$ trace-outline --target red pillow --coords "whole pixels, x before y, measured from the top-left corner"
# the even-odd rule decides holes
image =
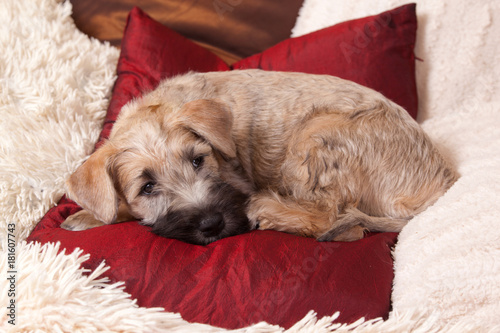
[[[288,328],[300,320],[311,310],[315,310],[320,318],[341,311],[336,322],[351,323],[362,317],[369,319],[388,316],[393,276],[391,251],[396,241],[397,233],[372,234],[359,241],[349,243],[329,242],[318,242],[313,239],[272,231],[255,231],[237,236],[225,238],[205,246],[199,246],[161,237],[150,232],[150,228],[134,222],[128,222],[75,232],[58,228],[66,217],[81,209],[70,200],[63,198],[58,205],[48,212],[29,237],[29,241],[48,242],[59,242],[68,254],[78,247],[92,255],[82,266],[93,270],[104,260],[111,269],[104,273],[112,282],[125,281],[125,291],[136,297],[138,306],[161,307],[170,312],[179,312],[185,320],[213,325],[230,329],[241,328],[262,321]]]
[[[418,102],[415,75],[415,63],[414,48],[417,24],[415,12],[416,4],[410,4],[378,15],[342,23],[300,37],[288,39],[265,51],[237,62],[233,65],[234,69],[258,68],[277,71],[295,71],[316,74],[329,74],[353,81],[378,91],[406,109],[412,117],[416,119]]]
[[[61,247],[71,251],[78,246],[92,257],[83,264],[93,270],[103,259],[112,268],[105,273],[112,281],[125,281],[126,289],[140,306],[154,307],[161,306],[167,311],[178,312],[188,321],[199,322],[227,328],[239,328],[263,321],[288,328],[306,315],[309,310],[315,310],[319,317],[341,311],[337,322],[350,323],[362,317],[369,319],[388,316],[393,275],[391,251],[398,235],[394,233],[373,234],[354,243],[318,242],[314,240],[273,231],[256,231],[218,241],[206,246],[198,246],[160,237],[150,232],[150,228],[132,221],[78,232],[67,231],[59,227],[66,217],[81,209],[73,202],[63,197],[58,205],[49,211],[29,237],[28,241],[51,242],[61,241]],[[261,54],[239,61],[234,68],[258,67],[263,69],[298,70],[336,75],[371,83],[381,83],[381,78],[366,78],[363,72],[373,75],[374,70],[362,67],[369,62],[374,48],[373,63],[382,63],[384,50],[388,50],[386,60],[388,64],[394,63],[393,72],[405,72],[407,78],[412,77],[413,65],[411,61],[416,25],[414,5],[408,5],[380,15],[343,24],[303,37],[288,40]],[[192,70],[196,71],[227,70],[231,69],[214,55],[154,21],[137,8],[131,12],[125,32],[117,71],[118,75],[101,138],[106,138],[123,104],[147,90],[153,89],[162,78]],[[379,30],[393,32],[379,49],[380,42],[360,50],[356,57],[349,58],[352,66],[346,66],[346,59],[341,60],[325,55],[320,69],[315,61],[303,56],[303,61],[298,61],[301,52],[313,56],[314,50],[308,48],[329,47],[340,38],[335,28],[345,33],[360,31],[373,27],[376,22],[388,22]],[[414,79],[400,82],[385,80],[395,86],[382,87],[391,99],[402,98],[414,88]],[[290,56],[291,64],[286,66],[283,56],[287,50],[301,50]],[[357,57],[363,58],[366,62],[354,63]],[[408,97],[408,106],[417,100]],[[409,40],[405,47],[401,39]],[[340,61],[344,66],[334,65]],[[389,45],[397,44],[394,50]]]

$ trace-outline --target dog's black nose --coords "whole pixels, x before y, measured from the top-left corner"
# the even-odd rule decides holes
[[[222,214],[218,213],[215,213],[204,217],[200,222],[199,227],[198,229],[202,232],[205,237],[211,237],[216,236],[223,230],[224,226],[224,222]]]

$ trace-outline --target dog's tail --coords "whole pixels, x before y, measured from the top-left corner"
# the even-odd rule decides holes
[[[412,217],[404,218],[378,217],[369,216],[356,208],[347,208],[344,214],[340,215],[338,220],[335,223],[332,229],[320,236],[317,240],[320,241],[331,241],[354,227],[359,226],[364,227],[367,231],[378,232],[400,232],[402,229]]]

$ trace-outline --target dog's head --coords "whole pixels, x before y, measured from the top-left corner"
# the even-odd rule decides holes
[[[248,196],[244,189],[228,182],[224,170],[236,157],[236,148],[231,136],[232,115],[224,104],[213,100],[197,100],[185,104],[178,110],[165,110],[165,105],[144,105],[133,103],[127,107],[123,116],[118,119],[109,140],[85,161],[69,179],[67,184],[69,196],[99,220],[108,224],[116,220],[119,205],[125,204],[130,214],[153,228],[153,232],[165,237],[178,239],[195,244],[206,244],[222,238],[250,231],[250,224],[245,213]]]

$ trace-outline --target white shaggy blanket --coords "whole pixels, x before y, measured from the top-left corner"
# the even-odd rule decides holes
[[[417,62],[417,80],[420,106],[419,120],[424,128],[456,165],[462,178],[432,207],[411,221],[400,235],[395,252],[395,279],[393,295],[394,312],[402,313],[417,309],[424,310],[437,316],[432,328],[439,329],[447,325],[456,325],[464,330],[469,327],[471,331],[482,332],[495,328],[500,332],[500,3],[496,0],[469,1],[465,0],[445,1],[417,0],[417,12],[419,24],[415,54],[424,61]],[[293,31],[295,37],[352,18],[375,14],[405,4],[400,0],[306,0]]]
[[[87,154],[91,153],[101,129],[110,95],[110,89],[114,81],[118,51],[89,38],[77,30],[70,16],[71,8],[69,3],[58,5],[54,0],[26,1],[2,1],[0,5],[0,221],[3,228],[8,223],[16,223],[15,232],[19,239],[25,239],[34,225],[60,198],[64,192],[64,181]]]
[[[0,331],[125,332],[194,331],[221,331],[208,325],[189,324],[176,314],[138,307],[123,290],[122,284],[110,284],[98,276],[107,268],[103,264],[88,276],[82,275],[81,262],[88,258],[77,251],[71,254],[57,254],[58,245],[28,245],[23,241],[43,214],[56,203],[64,192],[64,180],[92,150],[100,130],[113,83],[118,50],[88,38],[77,30],[70,17],[70,2],[59,3],[55,0],[1,0],[0,5],[0,197],[0,272]],[[454,7],[435,4],[429,0],[419,5],[421,24],[417,54],[426,61],[419,65],[419,91],[421,98],[423,126],[455,162],[462,177],[437,204],[413,220],[402,233],[395,252],[396,274],[393,297],[394,309],[389,320],[360,321],[350,326],[330,325],[335,316],[317,320],[312,312],[288,331],[306,332],[344,332],[352,328],[356,332],[422,332],[437,331],[476,332],[497,329],[500,298],[500,228],[495,228],[500,220],[499,196],[500,142],[499,84],[500,64],[498,57],[500,14],[493,1],[464,6],[460,0]],[[294,33],[301,34],[316,23],[327,24],[389,9],[396,1],[361,1],[348,5],[342,1],[306,1]],[[261,323],[241,331],[256,332],[280,332],[281,328]],[[13,235],[17,240],[17,245],[7,243]],[[14,313],[8,307],[13,299],[15,303]],[[15,249],[15,260],[8,254]]]

